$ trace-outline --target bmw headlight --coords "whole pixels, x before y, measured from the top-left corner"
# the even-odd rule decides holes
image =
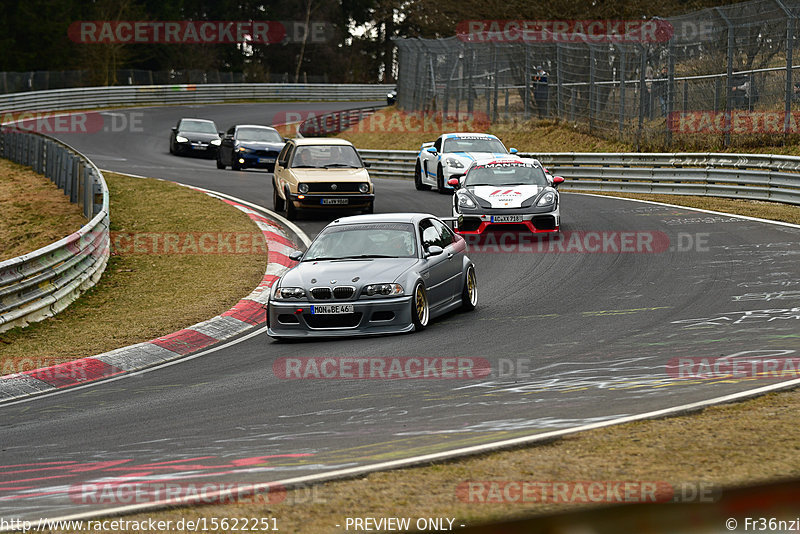
[[[402,285],[394,283],[382,283],[380,284],[370,284],[365,286],[362,290],[362,295],[371,296],[395,296],[405,294]]]
[[[308,192],[309,191],[309,187],[308,184],[304,183],[302,183],[298,185],[298,192],[302,194],[304,194]]]
[[[216,146],[220,146],[221,144],[221,139],[214,139],[210,141],[210,144]]]
[[[359,191],[362,193],[368,193],[370,188],[368,183],[363,183],[359,185]]]
[[[297,287],[278,287],[273,297],[277,300],[294,299],[299,299],[305,297],[305,290],[301,288]]]
[[[447,158],[445,162],[447,166],[459,169],[464,167],[464,166],[458,159],[454,158]]]
[[[556,196],[554,192],[548,191],[541,197],[537,203],[537,206],[541,207],[551,205],[555,203]]]
[[[459,207],[463,207],[465,208],[472,209],[476,208],[476,205],[472,199],[466,194],[458,194],[458,203]]]
[[[177,135],[176,137],[176,141],[180,143],[185,143],[189,141],[188,138],[182,137],[184,136]]]

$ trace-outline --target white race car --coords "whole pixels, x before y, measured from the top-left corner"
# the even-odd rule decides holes
[[[558,185],[565,180],[559,176],[551,177],[537,159],[507,156],[499,158],[482,159],[472,163],[464,176],[451,178],[448,183],[457,190],[453,197],[452,214],[457,218],[456,231],[461,234],[481,234],[491,226],[500,226],[525,228],[536,233],[559,231],[560,218]]]
[[[447,183],[452,176],[465,174],[466,170],[476,159],[488,157],[500,157],[518,153],[514,147],[508,150],[496,136],[490,134],[474,133],[449,133],[441,135],[435,142],[423,143],[417,157],[414,176],[416,190],[427,190],[434,186],[441,193],[451,193],[453,188]]]

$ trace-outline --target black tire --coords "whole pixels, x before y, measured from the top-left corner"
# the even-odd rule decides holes
[[[470,266],[468,269],[465,279],[461,297],[462,303],[462,307],[464,310],[471,311],[475,309],[478,301],[477,282],[474,267]]]
[[[369,203],[368,207],[363,210],[363,213],[366,214],[373,214],[374,212],[374,199],[373,201]]]
[[[232,156],[231,165],[231,169],[235,171],[238,171],[242,169],[242,168],[238,162],[236,161],[235,156]]]
[[[415,166],[414,176],[414,180],[415,188],[420,191],[429,190],[430,186],[422,182],[422,172],[421,165],[418,159]]]
[[[284,202],[285,206],[285,215],[288,220],[293,221],[297,219],[297,215],[298,211],[294,204],[291,200],[288,192],[285,193],[285,198]]]
[[[170,140],[169,149],[169,153],[174,155],[175,153],[174,145],[173,144],[172,140]]]
[[[284,206],[285,200],[279,196],[278,191],[273,183],[273,203],[274,211],[278,212],[282,212],[285,208]]]
[[[415,331],[423,330],[428,324],[430,317],[429,303],[427,298],[427,294],[423,282],[418,282],[415,286],[411,303],[411,311],[412,321]]]
[[[216,162],[216,167],[219,169],[225,169],[226,167],[227,166],[223,163],[222,163],[220,155],[217,155]]]
[[[449,190],[445,189],[444,185],[444,181],[443,170],[440,164],[437,169],[437,189],[440,194],[450,194]]]

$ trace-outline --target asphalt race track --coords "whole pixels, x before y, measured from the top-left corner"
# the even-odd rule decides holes
[[[471,254],[477,265],[480,301],[477,311],[454,313],[435,321],[422,333],[377,338],[277,344],[262,333],[218,351],[154,371],[0,407],[0,517],[55,517],[119,506],[119,502],[82,502],[72,490],[82,484],[116,480],[266,482],[376,463],[580,425],[699,401],[775,383],[777,379],[685,379],[669,368],[679,358],[718,358],[748,351],[754,356],[800,356],[800,229],[637,202],[567,193],[562,196],[562,240],[515,247],[506,242],[484,244],[485,251]],[[262,171],[217,170],[213,161],[168,155],[168,131],[179,117],[192,115],[215,119],[222,130],[236,122],[268,122],[280,110],[347,108],[353,104],[303,104],[285,103],[137,109],[119,113],[140,113],[142,130],[59,136],[104,169],[168,179],[220,191],[271,208],[270,175]],[[277,377],[272,368],[278,358],[297,357],[467,357],[491,365],[491,374],[480,378],[396,380],[288,380]],[[411,180],[376,180],[376,212],[423,211],[448,216],[450,198],[433,192],[415,192]],[[322,216],[298,223],[312,238],[327,222]],[[622,251],[615,240],[634,231],[634,251]]]

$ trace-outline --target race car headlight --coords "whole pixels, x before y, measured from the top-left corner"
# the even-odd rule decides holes
[[[275,295],[276,300],[293,299],[299,299],[305,297],[305,290],[301,288],[295,287],[280,287],[276,290]]]
[[[176,141],[180,143],[185,143],[189,141],[189,139],[179,135],[177,136],[176,137]]]
[[[537,203],[537,206],[541,207],[551,205],[555,203],[555,199],[556,197],[554,192],[548,191],[541,197]]]
[[[220,146],[221,144],[221,139],[214,139],[210,141],[210,144],[216,146]]]
[[[472,209],[476,208],[476,204],[473,201],[468,195],[464,194],[458,194],[458,203],[459,207],[462,207]]]
[[[464,166],[458,159],[452,158],[447,158],[445,162],[447,166],[449,166],[453,168],[457,168],[459,169],[464,167]]]
[[[379,295],[384,296],[395,296],[405,294],[402,285],[394,283],[383,283],[381,284],[371,284],[364,287],[362,291],[362,295],[371,296]]]
[[[359,185],[359,191],[362,193],[368,193],[370,188],[368,183],[363,183]]]
[[[308,184],[302,183],[298,185],[298,192],[302,194],[304,194],[308,192],[309,191],[309,187]]]

